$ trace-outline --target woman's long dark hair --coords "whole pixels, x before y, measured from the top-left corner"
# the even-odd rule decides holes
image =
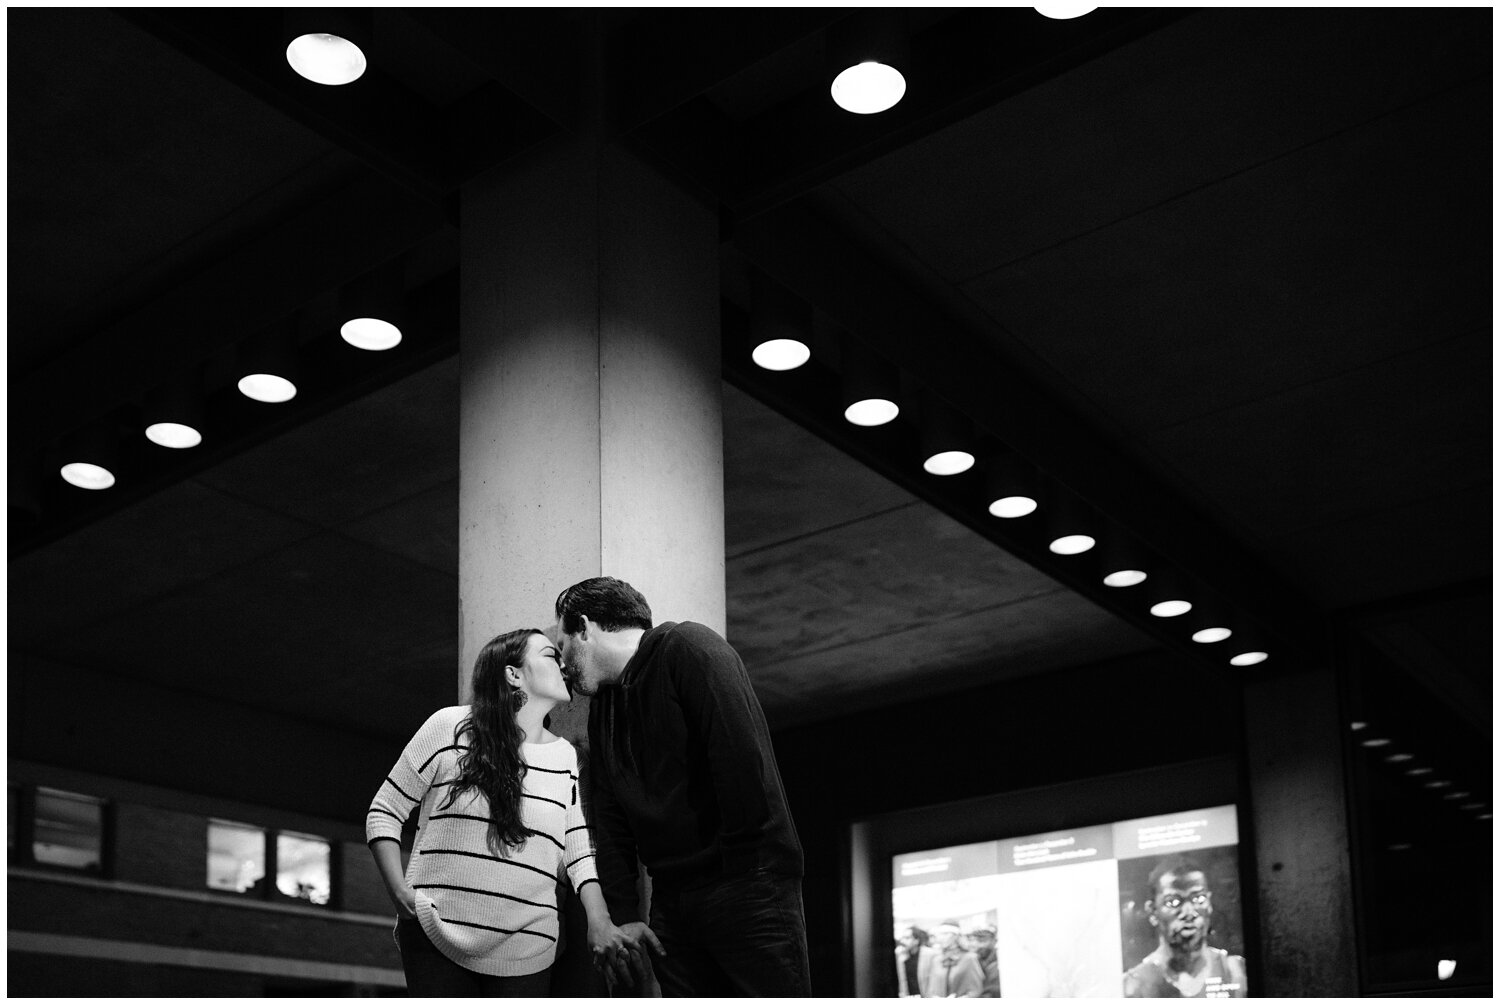
[[[515,718],[514,689],[505,676],[505,666],[523,666],[531,637],[544,634],[535,628],[516,630],[499,635],[486,644],[477,657],[472,679],[471,712],[455,727],[455,743],[467,746],[458,763],[458,774],[441,809],[450,807],[462,793],[475,788],[489,800],[488,844],[492,852],[503,855],[502,848],[520,848],[529,834],[521,819],[522,780],[527,770],[519,752],[524,736]]]

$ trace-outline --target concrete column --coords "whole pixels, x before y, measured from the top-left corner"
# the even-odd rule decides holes
[[[1262,986],[1250,988],[1253,996],[1340,997],[1359,994],[1349,835],[1338,697],[1333,673],[1325,669],[1297,669],[1247,682],[1244,693],[1248,770],[1251,793],[1261,939],[1259,967]]]
[[[465,694],[475,655],[497,632],[523,626],[550,627],[556,593],[577,580],[604,573],[630,581],[649,599],[656,620],[694,620],[725,631],[721,383],[716,216],[621,150],[575,138],[475,180],[462,193],[460,540],[460,694]],[[554,729],[578,739],[586,728],[586,702],[554,716]]]

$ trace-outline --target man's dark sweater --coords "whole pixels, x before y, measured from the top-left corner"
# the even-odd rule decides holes
[[[741,659],[721,636],[701,624],[665,622],[647,631],[615,686],[601,688],[592,700],[589,719],[591,812],[602,887],[615,925],[640,920],[636,893],[637,855],[659,888],[684,889],[744,875],[756,869],[786,876],[802,876],[804,858],[787,805],[764,716]]]

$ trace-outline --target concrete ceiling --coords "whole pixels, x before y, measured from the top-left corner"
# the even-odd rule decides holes
[[[919,13],[913,55],[950,64],[961,46],[1006,37],[1018,66],[950,73],[886,124],[842,122],[816,93],[824,30],[846,11],[631,12],[607,21],[624,142],[722,210],[727,332],[751,270],[762,270],[951,399],[1011,448],[1316,661],[1336,628],[1368,640],[1487,737],[1490,699],[1490,15],[1482,10],[1104,12],[1055,26],[1024,9]],[[376,23],[395,139],[301,88],[249,47],[270,16],[254,11],[121,12],[96,9],[9,10],[10,651],[374,735],[401,739],[430,708],[452,700],[457,669],[457,390],[454,193],[465,172],[500,163],[568,125],[553,89],[566,75],[582,18],[570,11],[379,11]],[[1034,542],[1038,530],[1003,527],[906,464],[899,439],[858,441],[820,419],[816,369],[780,384],[727,356],[724,392],[728,624],[774,725],[797,725],[926,694],[1152,651],[1206,673],[1228,672]],[[329,318],[338,286],[399,251],[431,332],[425,349],[324,383],[274,421],[228,391],[235,341],[300,309],[309,332]],[[95,416],[126,424],[153,381],[187,361],[200,366],[228,433],[187,461],[132,448],[139,466],[101,501],[46,473],[52,438]],[[480,121],[513,127],[444,161],[399,137]],[[705,37],[726,65],[707,65],[686,39]]]

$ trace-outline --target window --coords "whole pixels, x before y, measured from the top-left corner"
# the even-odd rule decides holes
[[[208,822],[207,884],[209,888],[274,900],[289,899],[317,905],[329,905],[332,886],[332,851],[330,841],[321,837],[289,831],[270,831],[265,828],[233,821],[214,819]],[[274,876],[274,883],[267,883],[267,876]]]
[[[330,867],[331,849],[328,841],[313,836],[283,832],[277,835],[277,889],[284,895],[322,905],[328,904],[331,884]]]
[[[33,787],[11,784],[8,788],[8,851],[10,861],[15,864],[48,866],[100,874],[104,869],[106,801],[92,796],[40,786]]]
[[[255,890],[262,886],[266,872],[265,831],[259,827],[223,820],[210,820],[208,826],[207,884],[211,888],[243,893]]]

